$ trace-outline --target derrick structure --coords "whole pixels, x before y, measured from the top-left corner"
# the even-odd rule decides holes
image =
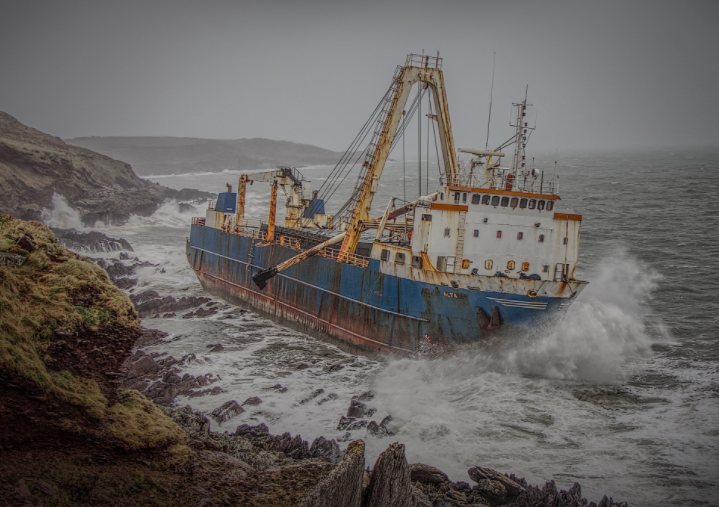
[[[381,112],[377,120],[374,133],[351,201],[354,202],[340,250],[339,255],[340,260],[355,251],[364,228],[362,224],[370,219],[369,213],[373,198],[404,112],[404,108],[414,84],[420,83],[431,89],[437,110],[436,114],[445,174],[450,178],[457,173],[457,164],[441,62],[442,58],[409,54],[405,66],[397,68],[390,91],[387,95]]]

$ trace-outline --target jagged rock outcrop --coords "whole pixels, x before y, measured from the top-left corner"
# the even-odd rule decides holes
[[[391,505],[397,507],[415,507],[419,504],[412,486],[410,469],[405,456],[405,448],[403,444],[393,443],[378,458],[372,471],[370,481],[364,494],[363,507],[382,507]]]
[[[361,439],[349,444],[339,464],[297,503],[297,507],[362,507],[362,488],[364,472],[364,443]]]
[[[128,241],[122,238],[112,238],[98,231],[82,232],[72,229],[58,229],[54,228],[52,229],[60,244],[69,249],[78,253],[105,253],[119,251],[134,251],[132,247]]]
[[[195,296],[183,297],[178,300],[171,296],[162,297],[155,291],[149,290],[138,294],[134,294],[130,296],[140,317],[141,318],[169,312],[179,312],[198,307],[211,301],[209,297],[197,297]],[[218,313],[216,310],[210,314]]]

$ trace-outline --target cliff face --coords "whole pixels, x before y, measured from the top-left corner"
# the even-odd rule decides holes
[[[226,169],[245,170],[253,170],[283,166],[298,166],[336,163],[343,154],[310,145],[261,138],[229,140],[159,137],[82,137],[68,140],[69,143],[91,149],[109,156],[130,162],[137,173],[143,175],[176,174],[195,172],[218,172]]]
[[[77,146],[68,145],[60,139],[26,126],[10,115],[0,111],[0,201],[0,212],[26,219],[38,219],[43,208],[50,207],[53,193],[57,193],[66,198],[71,205],[80,211],[86,224],[93,225],[98,220],[108,223],[121,223],[132,214],[150,216],[166,197],[176,197],[177,192],[139,178],[128,164]]]

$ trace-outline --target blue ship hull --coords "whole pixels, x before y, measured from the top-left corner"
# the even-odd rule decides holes
[[[498,330],[487,329],[487,317],[494,315],[503,330],[516,327],[529,328],[539,325],[551,314],[562,312],[571,300],[565,297],[531,297],[519,294],[460,289],[433,284],[381,273],[378,259],[371,259],[367,267],[361,267],[320,256],[314,256],[282,272],[272,279],[264,290],[259,290],[252,281],[251,276],[260,269],[275,265],[296,255],[297,250],[274,243],[264,246],[261,240],[199,225],[192,225],[186,253],[189,262],[204,287],[209,291],[236,305],[249,307],[281,323],[329,340],[351,350],[366,352],[385,351],[409,354],[431,350],[442,351],[464,344],[476,342]]]

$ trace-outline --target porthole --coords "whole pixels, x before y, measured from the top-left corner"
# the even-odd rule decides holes
[[[499,238],[503,237],[502,236],[502,231],[500,230],[501,231],[497,231],[496,237]]]
[[[514,270],[515,268],[515,261],[511,260],[507,262],[507,270]]]
[[[522,240],[523,238],[523,232],[518,232],[517,234],[517,238],[518,240]]]
[[[529,271],[529,266],[530,266],[529,262],[523,262],[522,265],[522,271],[526,271],[525,272]]]
[[[565,246],[568,242],[568,239],[569,238],[565,237],[563,239],[563,243]]]
[[[538,240],[538,242],[543,243],[545,239],[545,235],[541,234],[540,233]]]
[[[479,237],[479,230],[474,230],[474,233],[473,234],[475,238]]]
[[[445,228],[444,233],[444,235],[445,237],[449,237],[451,233],[451,229],[449,228]]]

